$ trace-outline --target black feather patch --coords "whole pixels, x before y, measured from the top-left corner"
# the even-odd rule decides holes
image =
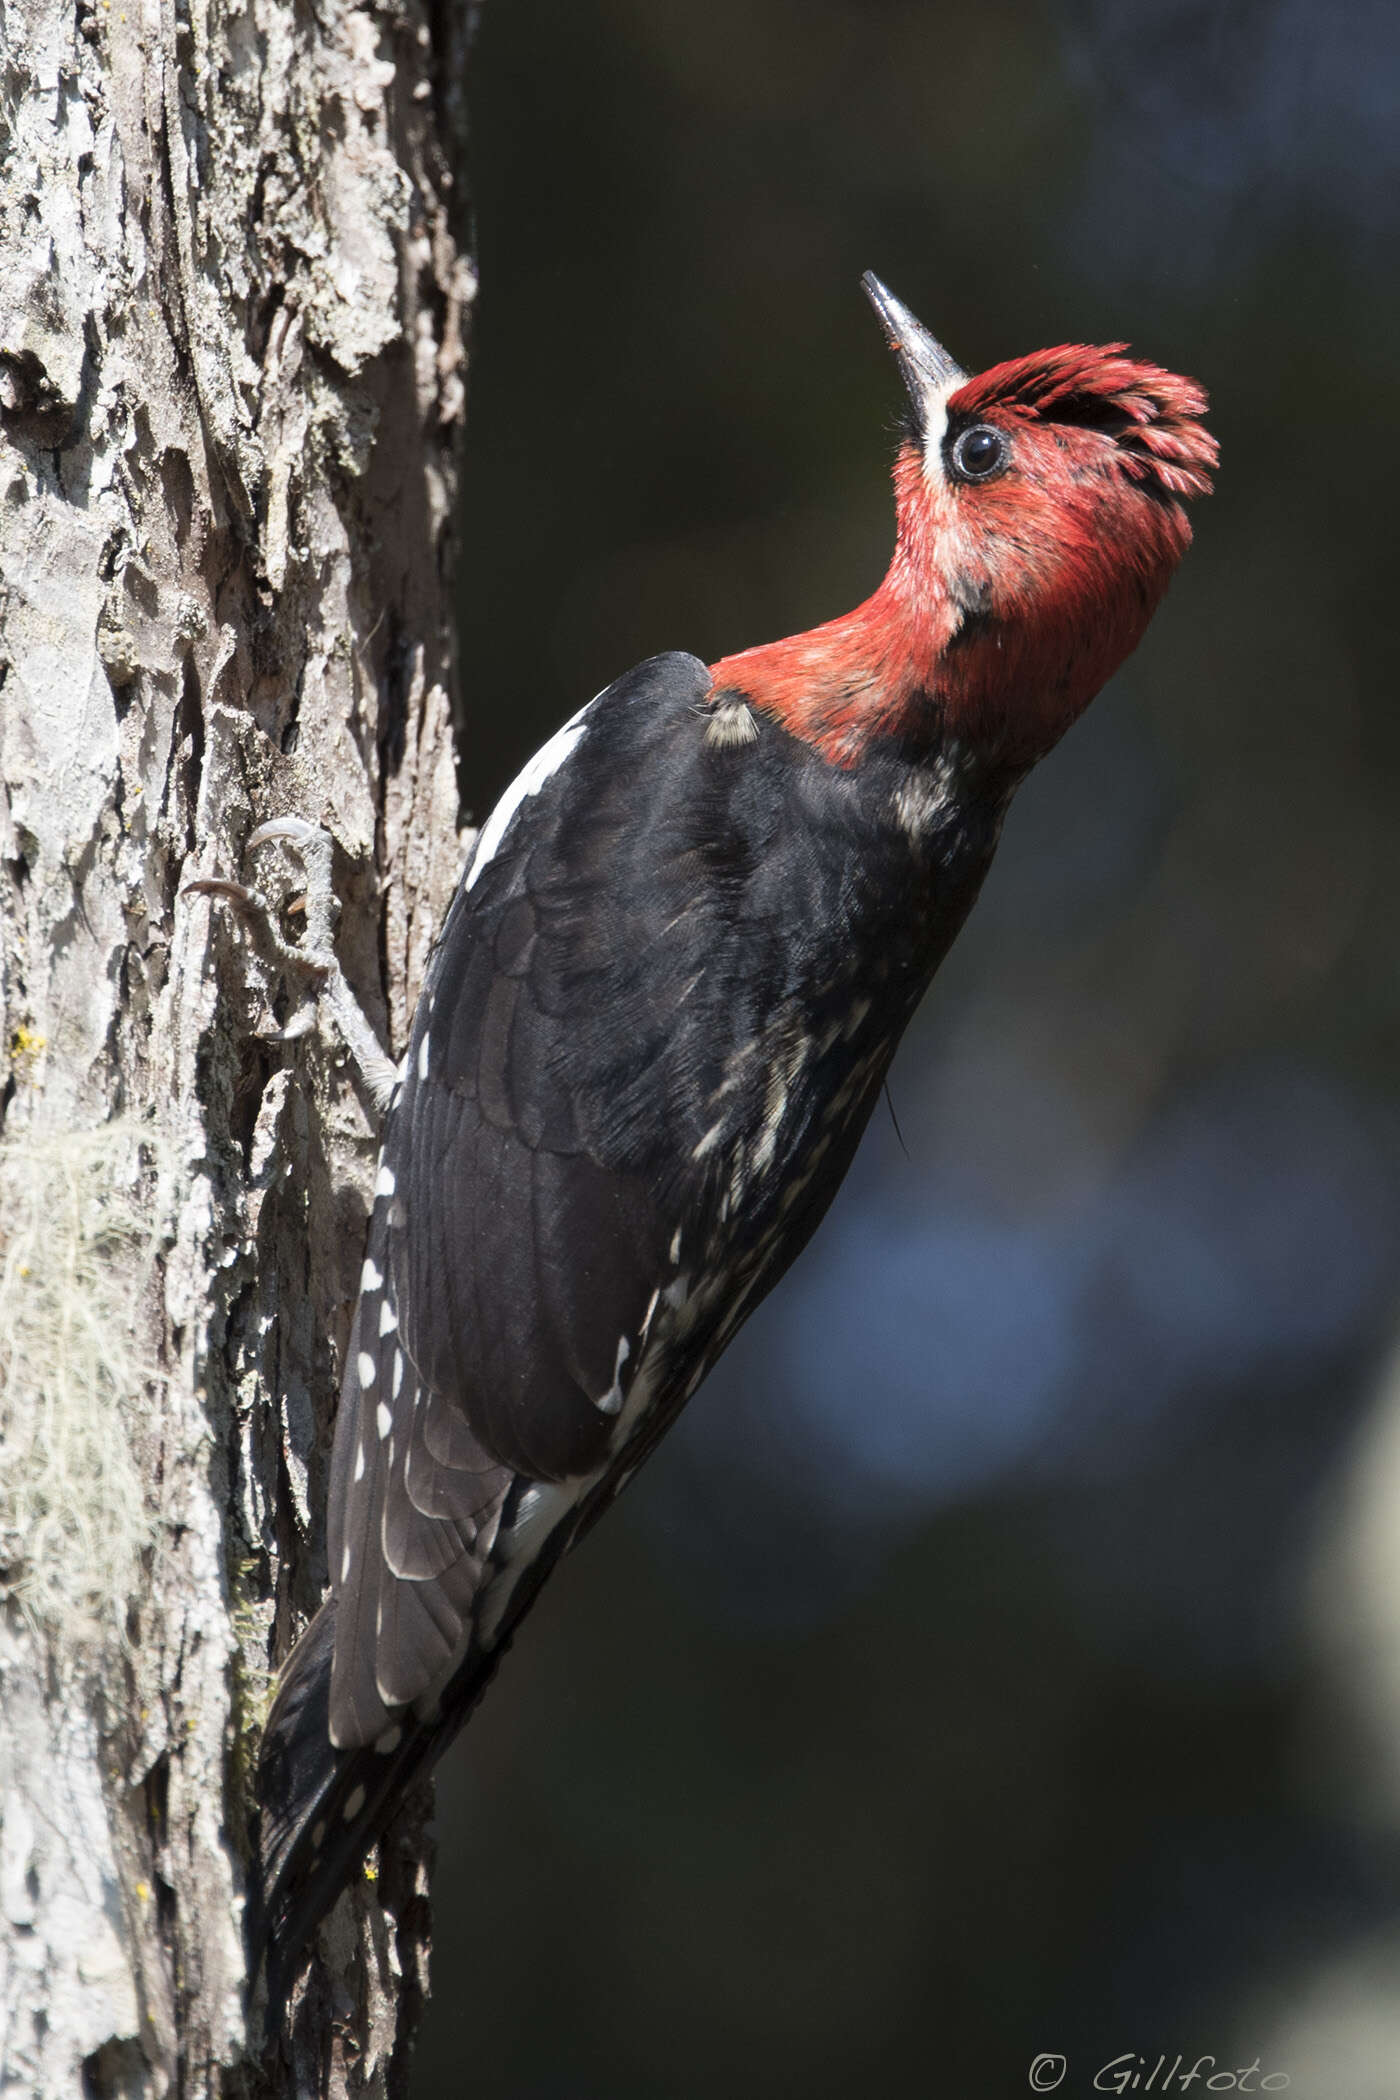
[[[332,1471],[328,1549],[338,1618],[327,1716],[331,1739],[342,1749],[372,1743],[401,1719],[399,1709],[430,1694],[466,1655],[473,1607],[512,1473],[483,1449],[460,1407],[425,1385],[400,1330],[389,1248],[401,1200],[388,1167],[382,1168],[343,1386]],[[438,1423],[437,1452],[427,1442],[430,1421]]]
[[[403,1794],[459,1727],[548,1572],[640,1462],[716,1354],[808,1239],[842,1179],[903,1026],[972,902],[995,845],[1008,785],[973,781],[923,796],[919,825],[899,821],[916,766],[906,753],[872,746],[859,772],[838,770],[768,720],[740,742],[707,738],[706,667],[680,654],[655,659],[623,677],[539,754],[490,820],[435,951],[388,1122],[337,1423],[327,1530],[333,1594],[287,1664],[261,1758],[265,1931],[284,1970]]]

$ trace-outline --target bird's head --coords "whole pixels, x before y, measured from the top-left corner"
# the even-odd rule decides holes
[[[914,748],[952,736],[1015,769],[1047,752],[1139,640],[1191,538],[1185,502],[1209,491],[1218,448],[1201,421],[1207,398],[1195,382],[1129,357],[1123,344],[1057,347],[996,366],[971,379],[877,278],[864,282],[899,364],[910,410],[894,471],[898,525],[895,555],[882,586],[858,611],[800,638],[726,659],[714,668],[716,686],[741,690],[839,763],[853,763],[871,742],[891,738]]]
[[[1125,344],[1060,346],[1001,364],[970,379],[879,280],[867,275],[865,285],[899,362],[909,397],[909,425],[895,468],[899,536],[890,583],[929,648],[928,678],[950,723],[975,742],[990,741],[1016,760],[1036,758],[1058,738],[1137,643],[1192,536],[1185,501],[1209,492],[1218,447],[1201,422],[1207,399],[1195,382],[1127,356]]]

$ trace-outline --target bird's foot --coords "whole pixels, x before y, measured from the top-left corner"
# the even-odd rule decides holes
[[[273,842],[284,843],[299,864],[306,888],[290,908],[305,914],[305,936],[299,943],[286,940],[276,911],[260,889],[219,877],[194,878],[183,886],[182,894],[206,894],[230,905],[248,929],[265,962],[301,992],[296,1009],[284,1027],[259,1032],[264,1040],[281,1043],[294,1041],[316,1030],[322,1014],[327,1012],[355,1061],[377,1108],[386,1107],[398,1082],[399,1071],[383,1049],[343,975],[334,948],[334,929],[340,906],[332,881],[332,839],[327,830],[292,816],[261,825],[248,837],[247,852]]]

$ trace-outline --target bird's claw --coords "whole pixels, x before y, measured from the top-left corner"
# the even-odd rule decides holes
[[[285,816],[259,826],[247,839],[245,851],[251,852],[270,842],[284,843],[301,864],[305,882],[305,895],[295,901],[305,916],[305,936],[300,942],[289,942],[282,933],[275,910],[259,889],[222,877],[197,877],[183,885],[182,894],[208,894],[230,905],[252,932],[254,942],[272,968],[303,980],[300,1007],[281,1029],[259,1031],[262,1041],[292,1043],[316,1031],[321,1009],[327,1006],[378,1107],[385,1107],[400,1075],[383,1051],[342,973],[334,949],[334,926],[340,911],[332,880],[333,844],[330,832],[301,818]]]
[[[246,850],[253,850],[270,840],[282,840],[298,848],[307,848],[319,843],[329,848],[331,842],[329,833],[322,827],[311,824],[308,820],[290,816],[269,821],[256,828],[246,841]]]
[[[241,911],[266,910],[265,902],[257,892],[244,885],[227,878],[211,877],[190,878],[182,887],[180,895],[205,894],[217,897],[232,904]]]

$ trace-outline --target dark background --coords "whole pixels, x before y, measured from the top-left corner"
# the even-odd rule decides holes
[[[874,587],[888,555],[895,377],[857,283],[874,266],[970,369],[1050,342],[1118,339],[1207,383],[1223,454],[1218,496],[1195,511],[1199,540],[1140,652],[1020,795],[983,900],[900,1055],[892,1087],[905,1147],[883,1113],[815,1247],[742,1337],[645,1476],[554,1584],[441,1779],[434,2000],[417,2067],[417,2100],[690,2100],[690,2096],[1016,2095],[1037,2052],[1067,2052],[1074,2095],[1111,2059],[1214,2056],[1201,2075],[1261,2061],[1305,2100],[1395,2100],[1400,2083],[1400,1409],[1389,1375],[1400,1274],[1400,1010],[1394,616],[1400,12],[1387,3],[1010,0],[957,8],[890,0],[499,0],[485,8],[474,72],[474,183],[482,267],[464,526],[465,786],[478,816],[542,736],[621,669],[663,647],[712,657],[843,611]]]

